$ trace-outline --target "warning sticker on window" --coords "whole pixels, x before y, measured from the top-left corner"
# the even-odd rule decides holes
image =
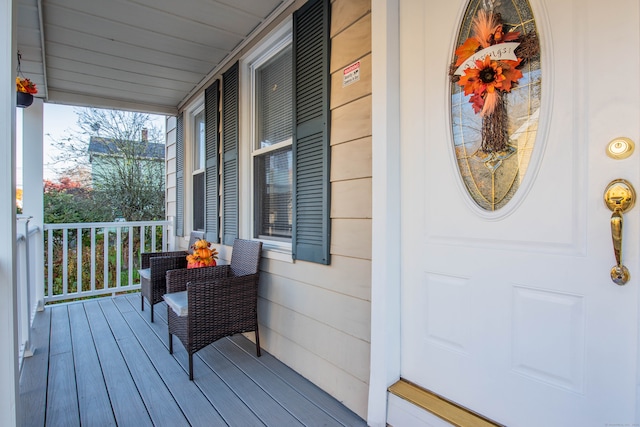
[[[343,73],[343,81],[342,86],[345,87],[350,85],[360,80],[360,60],[344,68]]]

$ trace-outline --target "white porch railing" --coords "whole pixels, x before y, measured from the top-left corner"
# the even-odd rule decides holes
[[[45,224],[45,282],[44,303],[110,294],[114,295],[121,292],[136,290],[140,288],[138,272],[141,252],[153,252],[169,250],[169,245],[172,226],[172,221],[154,221],[146,222],[75,223],[71,224]]]
[[[19,360],[21,364],[23,357],[28,357],[32,355],[30,332],[32,319],[38,306],[36,284],[34,278],[34,272],[37,267],[34,262],[36,248],[35,241],[39,236],[41,231],[39,227],[30,226],[29,222],[32,217],[26,216],[18,216],[16,231],[17,231],[16,241],[17,291],[18,335],[18,341],[20,345],[19,354]]]

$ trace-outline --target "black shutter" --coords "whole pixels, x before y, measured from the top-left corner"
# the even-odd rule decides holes
[[[223,169],[222,173],[223,183],[223,224],[222,231],[224,245],[231,245],[238,236],[238,151],[239,97],[238,62],[223,74],[223,93],[222,124],[223,128],[222,137],[223,150],[222,157]]]
[[[218,211],[218,158],[219,116],[219,80],[216,80],[210,87],[205,90],[205,152],[206,163],[205,167],[206,177],[206,197],[205,201],[206,205],[205,224],[205,237],[207,241],[216,243],[219,241],[218,234],[218,220],[219,216]]]
[[[294,132],[293,155],[294,172],[293,181],[294,192],[293,213],[294,218],[292,247],[294,259],[310,261],[323,264],[330,264],[330,188],[329,99],[330,89],[329,58],[330,40],[329,36],[330,8],[330,0],[311,0],[293,14],[294,93]]]
[[[175,232],[176,236],[184,236],[184,177],[183,173],[184,165],[184,118],[182,113],[177,117],[176,132],[176,217]]]

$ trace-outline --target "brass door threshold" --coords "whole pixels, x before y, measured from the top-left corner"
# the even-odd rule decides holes
[[[388,391],[393,394],[437,416],[458,427],[504,427],[504,426],[465,408],[448,400],[401,378],[398,382],[389,387]]]

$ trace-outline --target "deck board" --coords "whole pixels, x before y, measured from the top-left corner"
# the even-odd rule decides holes
[[[150,349],[156,356],[164,359],[171,368],[163,368],[164,372],[176,377],[175,385],[187,390],[197,396],[187,399],[186,405],[196,405],[195,412],[203,412],[198,416],[208,420],[218,420],[213,414],[210,419],[207,411],[213,411],[229,425],[246,426],[265,426],[260,420],[233,392],[199,357],[194,358],[194,370],[199,373],[193,381],[189,381],[188,377],[186,353],[178,340],[174,342],[174,355],[168,354],[167,339],[167,328],[158,312],[166,313],[166,306],[156,307],[154,323],[150,324],[149,318],[139,311],[127,314],[125,318],[129,319],[134,331],[144,335],[150,343]],[[131,304],[135,304],[135,300],[130,298],[118,300],[117,305],[126,309],[122,303],[127,301]],[[211,406],[204,412],[197,404],[203,405],[204,401],[209,402]],[[150,327],[160,335],[149,333]],[[177,363],[176,354],[184,363]],[[191,425],[208,425],[195,423]],[[158,344],[152,348],[153,342]],[[182,408],[187,412],[189,408]],[[146,309],[144,313],[149,313]],[[184,394],[184,398],[189,396]],[[152,334],[155,339],[151,338]]]
[[[215,369],[216,374],[231,388],[236,395],[240,396],[242,401],[246,405],[268,426],[299,426],[304,425],[275,401],[269,394],[259,387],[236,366],[225,358],[225,357],[211,345],[201,350],[197,356],[201,358],[210,368]]]
[[[169,355],[165,303],[156,304],[155,323],[150,323],[148,306],[140,312],[140,297],[137,293],[111,298],[103,298],[49,307],[36,315],[33,326],[34,356],[24,360],[20,381],[21,426],[90,425],[142,426],[146,425],[189,426],[367,426],[364,421],[337,401],[263,350],[261,358],[255,357],[255,345],[241,335],[220,340],[194,355],[194,381],[189,381],[187,371],[187,353],[179,340],[174,339],[174,355]]]
[[[49,346],[51,322],[51,309],[37,314],[32,325],[31,338],[32,342],[33,356],[24,359],[20,379],[20,397],[21,401],[20,410],[20,418],[24,426],[39,426],[44,425],[45,421],[46,393],[46,387],[43,387],[43,379],[47,378],[48,374],[49,358]]]
[[[77,386],[75,376],[73,349],[71,343],[71,333],[67,306],[59,306],[52,309],[52,318],[49,367],[49,378],[47,386],[46,426],[80,426],[80,417],[76,390]]]
[[[266,392],[288,412],[292,415],[304,425],[312,423],[317,423],[328,426],[340,426],[341,424],[307,399],[287,384],[280,378],[272,372],[265,368],[248,354],[228,340],[220,340],[213,345],[229,362],[233,364],[255,383],[255,384]]]
[[[223,420],[198,387],[196,383],[189,381],[187,374],[175,361],[161,341],[155,334],[149,333],[149,327],[140,315],[132,310],[127,309],[132,306],[124,299],[116,299],[116,305],[143,348],[147,356],[152,363],[164,382],[168,386],[171,393],[191,425],[205,425],[209,423],[216,425],[225,425]]]
[[[95,341],[97,351],[108,391],[118,426],[128,425],[133,426],[153,425],[149,415],[132,378],[106,319],[96,299],[84,304],[93,335],[100,338]]]
[[[368,426],[365,421],[337,400],[302,376],[278,360],[267,352],[262,351],[262,356],[258,359],[255,355],[255,344],[245,338],[241,335],[237,335],[229,338],[229,340],[255,358],[266,368],[277,374],[280,378],[317,405],[322,408],[333,417],[339,421],[345,426]]]
[[[81,425],[97,425],[102,426],[115,425],[115,419],[102,373],[94,342],[84,308],[83,304],[73,304],[68,306],[73,346],[78,401]]]
[[[152,363],[147,356],[142,347],[114,304],[112,299],[101,299],[100,305],[112,331],[133,380],[152,420],[155,425],[161,425],[168,420],[172,420],[172,425],[185,425],[187,421],[178,405]]]

